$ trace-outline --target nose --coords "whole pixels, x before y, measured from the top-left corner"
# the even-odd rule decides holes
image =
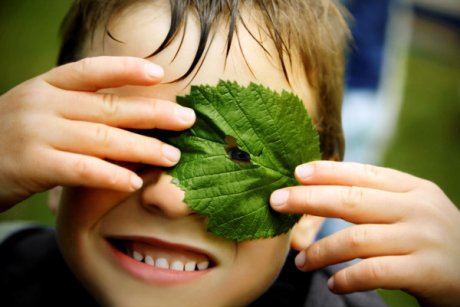
[[[143,207],[150,212],[154,214],[162,215],[168,218],[178,218],[190,215],[193,213],[183,201],[184,193],[180,188],[171,182],[172,177],[160,170],[154,170],[144,179],[144,187],[141,193],[141,202]]]

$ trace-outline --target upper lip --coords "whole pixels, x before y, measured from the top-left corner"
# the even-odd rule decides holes
[[[158,238],[141,236],[137,236],[109,236],[106,238],[110,241],[129,241],[140,242],[154,246],[167,248],[169,249],[182,250],[199,254],[206,256],[212,263],[217,264],[216,257],[206,250],[202,248],[194,246],[187,245],[179,243],[175,243],[163,240]]]

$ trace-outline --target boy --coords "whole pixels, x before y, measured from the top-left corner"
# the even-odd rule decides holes
[[[179,161],[179,151],[166,144],[116,128],[165,129],[178,130],[190,127],[194,120],[193,111],[172,104],[176,96],[188,93],[191,84],[216,84],[219,79],[232,80],[244,85],[252,81],[263,84],[275,90],[289,90],[301,97],[322,132],[325,158],[340,159],[343,149],[340,121],[342,58],[346,29],[338,10],[333,4],[309,4],[298,1],[249,2],[207,1],[157,1],[77,1],[68,16],[59,61],[60,65],[87,57],[91,59],[58,67],[45,80],[61,90],[80,91],[98,91],[98,93],[69,97],[67,105],[58,106],[67,122],[59,128],[55,126],[46,137],[51,147],[75,154],[86,154],[107,160],[71,161],[72,157],[65,157],[68,167],[85,179],[90,187],[78,186],[64,189],[57,217],[57,236],[62,255],[75,275],[99,304],[121,306],[242,306],[252,303],[267,290],[279,274],[289,249],[291,236],[287,234],[268,239],[237,242],[222,239],[206,232],[204,219],[190,211],[182,201],[183,193],[160,168],[149,168],[144,165],[171,166]],[[95,73],[104,70],[124,71],[120,65],[137,68],[136,75],[126,81]],[[118,173],[103,179],[100,169],[108,163]],[[326,33],[316,43],[299,30],[316,35],[322,31]],[[55,174],[63,185],[75,185],[72,178]],[[122,61],[100,56],[130,56]],[[159,67],[138,58],[144,58],[165,68],[164,77]],[[102,112],[91,105],[102,99]],[[57,162],[59,158],[49,156],[40,160]],[[281,301],[288,306],[291,301],[285,296]],[[311,22],[302,22],[311,13]],[[46,121],[58,124],[58,119]],[[100,122],[112,128],[95,124]],[[316,103],[321,98],[325,104]],[[82,163],[94,163],[91,167]]]
[[[340,122],[342,55],[346,31],[337,8],[327,1],[190,1],[77,1],[68,17],[59,64],[90,57],[86,60],[61,66],[5,94],[0,104],[1,124],[2,166],[0,201],[5,209],[32,194],[59,185],[66,186],[58,209],[57,237],[63,258],[89,294],[67,272],[48,232],[27,230],[15,235],[4,243],[0,252],[4,264],[13,263],[20,271],[1,275],[18,278],[1,283],[11,291],[27,284],[22,274],[39,279],[25,288],[25,295],[16,299],[43,299],[38,304],[58,295],[55,287],[85,307],[95,300],[100,304],[119,306],[213,306],[273,305],[300,306],[321,302],[330,305],[360,304],[376,306],[380,303],[369,295],[340,297],[326,294],[324,273],[302,274],[287,266],[273,285],[284,263],[290,244],[300,249],[308,247],[302,240],[308,235],[299,227],[288,234],[268,239],[238,242],[227,241],[206,232],[203,218],[191,212],[182,201],[183,194],[161,169],[144,165],[172,166],[181,158],[178,150],[157,140],[134,134],[120,128],[183,130],[194,123],[194,112],[169,102],[188,91],[190,84],[215,84],[220,79],[228,79],[243,84],[253,81],[277,90],[290,90],[302,98],[320,131],[324,159],[341,159],[343,149]],[[322,163],[298,167],[297,179],[302,183],[312,182],[319,187],[327,182],[341,186],[362,184],[366,176],[346,177],[343,172],[357,167],[336,167],[328,179],[321,171]],[[296,192],[306,187],[278,190],[272,197],[272,206],[281,211],[313,211],[296,196]],[[29,260],[20,249],[33,244],[45,244],[34,254]],[[61,268],[43,287],[40,264],[44,270]],[[304,269],[310,269],[302,260],[301,255],[296,262]],[[308,225],[312,218],[301,221],[299,226]],[[330,288],[337,289],[341,280],[337,280]],[[324,262],[335,261],[326,256]]]

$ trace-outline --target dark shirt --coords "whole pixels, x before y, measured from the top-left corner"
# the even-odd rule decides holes
[[[54,230],[41,227],[32,227],[15,232],[0,244],[0,306],[22,306],[99,306],[76,278],[66,264],[58,248]],[[327,290],[327,280],[332,273],[327,269],[317,271],[313,273],[302,273],[295,268],[293,259],[294,255],[290,255],[279,277],[269,290],[250,306],[254,307],[265,306],[287,306],[291,307],[302,306],[315,307],[319,306],[338,307],[347,306],[366,307],[370,306],[374,307],[385,306],[380,298],[373,292],[364,292],[345,295],[336,295]]]

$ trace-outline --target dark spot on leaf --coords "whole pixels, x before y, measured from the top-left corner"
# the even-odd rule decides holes
[[[245,162],[250,162],[251,158],[250,154],[246,152],[239,148],[237,142],[235,138],[231,136],[225,136],[225,141],[227,145],[225,148],[228,155],[230,159],[234,161]]]
[[[230,159],[238,161],[244,161],[249,162],[251,158],[250,156],[251,155],[246,152],[236,147],[228,149],[228,154]]]

